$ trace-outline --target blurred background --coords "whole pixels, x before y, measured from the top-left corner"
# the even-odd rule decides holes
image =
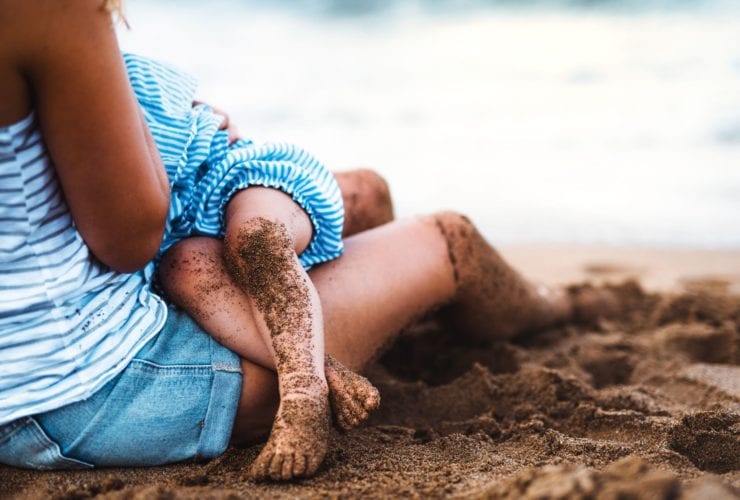
[[[127,0],[127,14],[132,30],[120,30],[122,48],[184,67],[199,78],[201,99],[227,110],[244,135],[261,140],[289,141],[303,146],[335,170],[368,165],[389,179],[400,216],[451,208],[468,213],[495,244],[572,243],[726,249],[740,247],[740,0],[247,0]]]

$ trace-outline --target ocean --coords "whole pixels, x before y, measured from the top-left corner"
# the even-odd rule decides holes
[[[245,137],[298,143],[336,170],[361,166],[375,168],[390,181],[399,217],[451,208],[468,214],[495,244],[570,243],[706,248],[740,248],[740,1],[498,0],[363,0],[197,1],[128,0],[127,15],[131,30],[119,29],[122,48],[173,63],[196,75],[201,83],[199,98],[229,111]]]

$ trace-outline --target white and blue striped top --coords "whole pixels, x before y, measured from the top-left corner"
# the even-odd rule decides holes
[[[140,348],[162,328],[167,316],[166,305],[148,288],[145,273],[123,274],[112,271],[95,259],[75,228],[57,178],[41,136],[35,116],[31,115],[16,124],[0,128],[0,425],[21,417],[51,410],[87,398],[121,371]]]
[[[291,144],[281,143],[256,144],[249,140],[241,140],[228,146],[228,132],[217,130],[223,118],[204,105],[192,106],[197,84],[191,76],[170,66],[133,54],[123,54],[129,78],[166,168],[171,188],[171,204],[161,253],[180,240],[194,234],[222,238],[224,233],[223,216],[226,205],[236,191],[256,185],[277,188],[291,195],[311,218],[314,230],[311,244],[299,257],[305,268],[336,258],[344,251],[341,238],[344,215],[341,193],[332,173],[307,152]]]

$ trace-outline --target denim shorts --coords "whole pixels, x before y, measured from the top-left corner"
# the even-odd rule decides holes
[[[184,312],[170,307],[169,317],[162,331],[145,345],[125,369],[90,398],[41,414],[21,418],[0,427],[0,464],[37,469],[82,469],[103,466],[151,466],[190,460],[207,460],[222,454],[228,445],[241,392],[242,378],[239,357],[211,338]]]

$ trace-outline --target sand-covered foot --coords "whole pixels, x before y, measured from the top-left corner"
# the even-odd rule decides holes
[[[534,308],[530,311],[530,321],[535,328],[559,324],[571,319],[573,306],[572,305],[572,298],[568,291],[561,288],[553,288],[543,285],[537,285],[536,292],[540,300],[538,307]]]
[[[316,473],[327,452],[331,417],[327,395],[325,391],[321,396],[298,394],[287,395],[282,399],[267,443],[251,467],[250,475],[255,480],[264,480],[268,479],[288,481],[297,478],[312,476]]]
[[[619,314],[621,307],[618,296],[612,291],[607,288],[597,287],[587,284],[568,287],[568,293],[570,297],[572,306],[572,320],[581,323],[592,323],[601,318],[614,318]]]
[[[380,403],[380,395],[378,390],[364,377],[348,369],[332,357],[326,355],[325,368],[326,379],[329,386],[329,397],[333,414],[336,422],[340,429],[347,431],[359,425],[369,417],[369,412],[377,408]]]

